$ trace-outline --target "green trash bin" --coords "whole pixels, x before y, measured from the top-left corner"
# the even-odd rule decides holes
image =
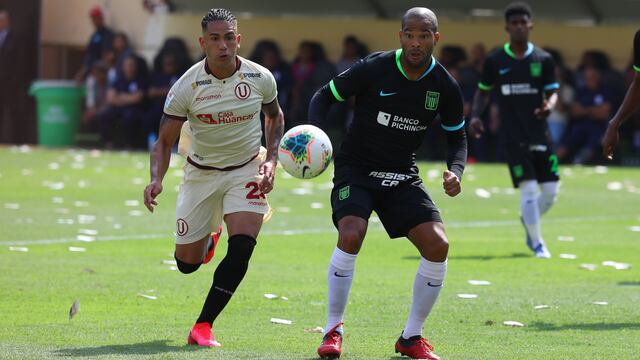
[[[75,138],[81,114],[81,101],[84,95],[84,88],[69,80],[39,80],[32,83],[29,91],[30,95],[35,96],[37,104],[38,134],[38,144],[51,147],[61,147],[75,145]]]

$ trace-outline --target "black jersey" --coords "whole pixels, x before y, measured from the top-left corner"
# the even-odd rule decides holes
[[[488,91],[494,88],[499,99],[499,109],[501,121],[500,129],[503,141],[508,144],[529,145],[549,143],[548,127],[546,121],[538,119],[534,114],[535,109],[542,106],[544,98],[544,92],[557,89],[560,85],[556,82],[554,62],[550,54],[530,43],[524,57],[518,60],[506,43],[503,48],[493,51],[485,61],[482,75],[478,86],[480,90]]]
[[[634,42],[634,58],[633,67],[635,71],[640,73],[640,30],[638,30],[635,35]]]
[[[460,130],[464,131],[463,106],[461,92],[457,83],[447,71],[432,56],[430,66],[424,74],[416,81],[409,80],[403,70],[400,61],[402,50],[397,50],[371,54],[358,62],[332,80],[329,85],[333,97],[340,102],[355,95],[354,120],[339,153],[336,158],[336,165],[345,164],[377,169],[405,169],[415,167],[415,152],[422,143],[425,133],[436,117],[440,115],[442,129],[453,132]]]

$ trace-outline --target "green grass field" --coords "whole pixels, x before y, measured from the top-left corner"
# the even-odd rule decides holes
[[[168,173],[156,213],[150,215],[141,203],[143,189],[148,180],[148,154],[136,153],[0,148],[0,359],[88,358],[93,359],[314,359],[322,335],[304,330],[324,325],[326,310],[326,267],[338,235],[330,222],[330,173],[309,182],[286,177],[281,169],[269,201],[274,209],[273,219],[264,226],[247,277],[213,328],[224,348],[208,349],[186,346],[186,337],[208,291],[213,271],[227,249],[224,236],[213,263],[186,277],[162,261],[172,260],[176,189],[180,181],[182,158],[176,158]],[[640,359],[640,169],[562,167],[563,180],[559,202],[543,219],[543,234],[554,257],[550,260],[534,259],[527,250],[518,217],[519,200],[510,183],[505,165],[476,165],[467,167],[460,197],[446,198],[441,189],[442,163],[425,163],[420,165],[422,177],[442,212],[451,245],[446,284],[425,327],[425,333],[443,359]],[[343,359],[397,359],[392,346],[402,330],[409,309],[413,279],[419,260],[417,252],[407,240],[390,240],[374,217],[356,267],[356,274],[347,309]],[[632,264],[627,271],[601,265],[605,260]],[[74,300],[80,300],[80,312],[70,321],[67,313]],[[292,320],[292,325],[271,324],[271,317]],[[490,286],[472,286],[468,280],[489,280]],[[503,321],[520,321],[525,327],[507,327]],[[283,296],[289,300],[264,298],[266,292]],[[579,267],[585,263],[598,265],[592,272]],[[475,299],[458,298],[460,293],[477,294]],[[561,253],[577,255],[576,259],[559,258]],[[68,247],[83,247],[85,252],[71,252]],[[550,308],[538,310],[533,307],[545,304]],[[139,294],[155,296],[155,301]]]

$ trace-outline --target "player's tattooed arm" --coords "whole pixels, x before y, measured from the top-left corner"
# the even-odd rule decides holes
[[[277,161],[278,147],[284,132],[284,118],[283,113],[276,98],[270,103],[262,105],[262,110],[265,116],[265,133],[267,149],[267,160]]]
[[[151,180],[144,191],[144,204],[152,213],[157,203],[155,199],[162,191],[162,180],[168,170],[172,148],[179,136],[184,120],[180,118],[174,118],[163,114],[159,128],[158,140],[154,145],[150,157],[150,174]]]

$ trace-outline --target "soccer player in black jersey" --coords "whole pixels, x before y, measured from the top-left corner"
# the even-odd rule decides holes
[[[635,35],[633,47],[634,56],[633,65],[632,65],[635,72],[635,76],[619,109],[609,123],[602,141],[603,155],[610,160],[612,160],[614,149],[618,142],[618,130],[621,124],[629,118],[631,114],[635,112],[640,105],[640,30],[638,30]]]
[[[550,254],[546,247],[541,234],[540,223],[540,216],[548,211],[555,202],[559,186],[558,160],[552,149],[546,118],[557,101],[556,91],[559,86],[555,79],[554,63],[550,54],[528,42],[529,34],[532,28],[532,13],[528,5],[521,3],[512,3],[505,9],[506,30],[510,36],[510,41],[501,48],[491,53],[484,63],[484,68],[472,106],[469,134],[479,139],[484,130],[480,117],[490,101],[490,91],[494,88],[499,100],[500,126],[501,135],[513,184],[521,193],[520,207],[521,211],[521,221],[525,228],[527,245],[538,258],[551,258]]]
[[[332,80],[315,94],[310,105],[309,118],[312,123],[320,123],[325,117],[331,104],[355,97],[354,121],[335,161],[334,187],[331,196],[334,223],[339,231],[339,239],[330,261],[328,273],[328,317],[325,336],[318,350],[319,356],[334,358],[341,354],[343,316],[354,273],[355,260],[363,242],[371,212],[375,210],[391,238],[408,237],[422,255],[413,286],[413,300],[406,326],[395,346],[396,351],[413,358],[428,359],[440,359],[432,351],[433,347],[422,336],[422,326],[437,298],[443,283],[447,266],[448,243],[438,209],[430,198],[418,174],[414,153],[421,143],[427,131],[438,131],[430,127],[438,115],[448,140],[447,169],[443,174],[443,189],[450,196],[457,196],[461,190],[460,181],[466,161],[467,147],[464,125],[462,96],[457,83],[432,55],[439,38],[436,15],[430,10],[425,8],[412,8],[404,14],[399,34],[401,49],[373,54],[360,61]]]

